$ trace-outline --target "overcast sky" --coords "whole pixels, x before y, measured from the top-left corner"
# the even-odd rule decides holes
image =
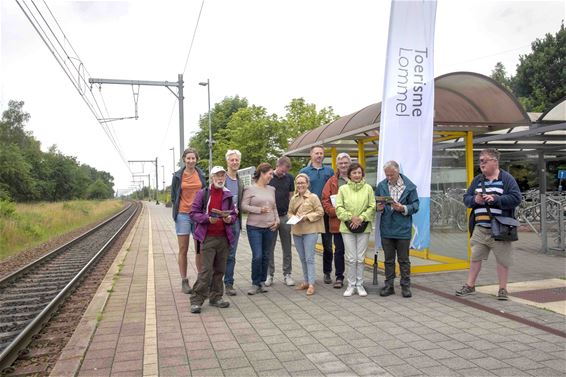
[[[346,115],[381,100],[390,5],[389,1],[285,0],[281,1],[206,0],[186,69],[185,64],[202,1],[59,1],[45,0],[73,48],[92,77],[133,80],[176,81],[178,74],[184,71],[185,91],[185,142],[197,128],[199,116],[207,111],[207,89],[197,84],[210,78],[212,105],[227,96],[238,95],[281,116],[292,98],[302,97],[320,107],[332,106],[337,114]],[[132,179],[126,165],[74,87],[14,0],[0,0],[0,108],[4,112],[10,99],[26,101],[24,109],[32,115],[27,128],[40,141],[44,150],[55,143],[63,154],[77,157],[80,162],[111,173],[115,177],[116,189],[128,189]],[[556,34],[565,16],[565,1],[475,1],[439,0],[437,7],[435,43],[435,76],[456,71],[470,71],[488,75],[499,60],[513,75],[520,55],[530,53],[530,43],[548,33]],[[159,160],[159,187],[162,188],[162,164],[169,185],[173,166],[172,146],[179,154],[179,129],[176,99],[166,88],[142,86],[139,91],[138,107],[139,119],[118,121],[110,124],[126,160]],[[131,86],[102,85],[102,94],[111,117],[134,116],[134,102]],[[151,172],[153,185],[154,165],[131,164],[130,168],[134,173]],[[49,14],[42,0],[34,0],[44,15]],[[32,7],[32,0],[18,0]]]

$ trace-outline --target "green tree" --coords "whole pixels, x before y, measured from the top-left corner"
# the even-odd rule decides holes
[[[32,137],[31,133],[24,131],[25,124],[30,120],[30,114],[23,111],[24,101],[16,101],[10,100],[8,104],[8,109],[3,112],[0,124],[0,140],[6,144],[15,144],[22,148],[26,148],[34,141]]]
[[[315,104],[309,104],[302,98],[294,98],[285,108],[286,112],[284,116],[281,120],[284,129],[286,133],[286,143],[284,150],[288,148],[289,144],[302,134],[308,131],[329,123],[339,118],[334,112],[332,107],[325,107],[318,111]],[[292,160],[291,172],[296,175],[300,169],[306,165],[308,158],[296,158]]]
[[[536,39],[531,45],[532,53],[520,56],[520,63],[518,64],[516,74],[511,81],[513,91],[527,111],[541,112],[547,110],[550,106],[558,101],[566,95],[566,30],[563,23],[560,29],[555,36],[549,33],[545,35],[544,39]]]
[[[218,133],[216,147],[219,152],[217,158],[224,160],[224,152],[228,149],[238,149],[242,154],[241,167],[256,166],[263,162],[268,162],[273,164],[276,160],[283,152],[286,147],[286,141],[284,129],[276,114],[268,114],[264,107],[252,105],[254,106],[239,109],[231,118],[226,129],[223,130]]]
[[[491,73],[490,77],[499,83],[503,86],[510,91],[511,91],[511,79],[507,74],[505,66],[500,62],[498,62],[495,66]]]
[[[297,137],[305,132],[329,123],[338,118],[331,106],[323,108],[318,112],[315,104],[306,103],[306,101],[302,98],[294,98],[285,108],[286,112],[282,120],[287,132],[288,143],[292,142]]]
[[[237,95],[233,97],[226,97],[220,102],[215,104],[211,111],[211,128],[214,142],[216,140],[216,135],[226,128],[233,114],[239,110],[248,107],[248,102],[246,98],[242,98]],[[208,118],[208,111],[199,118],[199,129],[194,135],[190,137],[188,145],[196,149],[200,156],[199,166],[207,171],[209,157],[208,148],[209,127]],[[220,165],[224,165],[225,161],[224,156],[225,150],[221,150],[215,142],[213,145],[213,164]]]
[[[107,186],[106,182],[99,178],[94,182],[90,184],[86,190],[86,198],[91,199],[105,199],[113,197],[113,190]]]
[[[40,142],[33,137],[32,133],[25,130],[26,122],[30,120],[30,115],[23,110],[24,101],[10,101],[8,105],[8,109],[3,112],[0,122],[0,198],[11,198],[18,201],[45,200],[63,200],[86,197],[88,189],[92,183],[100,179],[106,188],[104,191],[109,198],[113,195],[113,178],[109,173],[99,171],[87,165],[80,165],[75,157],[65,156],[58,150],[56,146],[52,146],[47,153],[41,151]]]
[[[34,189],[35,183],[31,173],[31,166],[26,160],[20,149],[15,144],[3,145],[0,149],[0,191],[4,199],[10,198],[17,201],[25,201],[34,199]]]
[[[50,173],[46,178],[53,183],[52,197],[48,199],[54,201],[75,199],[81,197],[77,194],[78,189],[77,174],[76,176],[77,165],[75,159],[62,155],[55,145],[50,148],[46,158]]]

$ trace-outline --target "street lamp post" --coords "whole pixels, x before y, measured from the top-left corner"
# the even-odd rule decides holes
[[[208,91],[208,120],[209,136],[208,140],[209,156],[209,175],[212,168],[212,142],[211,123],[211,119],[210,98],[210,81],[208,78],[206,82],[199,82],[199,85],[204,86],[206,86]]]
[[[165,186],[165,178],[164,169],[164,165],[161,165],[162,169],[162,176],[163,182],[162,180],[163,186],[163,202],[166,203]]]
[[[176,170],[175,167],[176,167],[175,164],[175,148],[173,147],[168,150],[172,150],[172,155],[173,159],[172,160],[173,166],[173,170],[172,175],[174,175]]]

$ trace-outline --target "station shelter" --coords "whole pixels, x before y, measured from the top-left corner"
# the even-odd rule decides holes
[[[467,226],[469,212],[462,203],[463,194],[477,171],[476,157],[483,148],[496,148],[511,158],[532,154],[543,160],[566,155],[566,108],[562,105],[543,114],[528,114],[511,92],[489,77],[471,72],[454,72],[435,78],[434,132],[431,186],[431,241],[428,249],[411,250],[412,273],[465,269],[469,268],[470,254]],[[342,152],[346,152],[366,169],[366,182],[375,187],[377,178],[377,162],[381,108],[381,103],[375,103],[360,110],[302,134],[291,143],[286,154],[291,157],[308,156],[312,145],[323,145],[325,149],[325,163],[330,163],[336,171],[336,156]],[[366,256],[366,262],[372,265],[375,252],[380,259],[379,268],[383,269],[383,255],[371,243]],[[407,145],[407,153],[411,153],[411,148]]]

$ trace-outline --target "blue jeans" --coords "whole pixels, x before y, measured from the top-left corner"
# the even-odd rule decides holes
[[[241,229],[240,228],[240,220],[237,218],[235,223],[231,225],[234,237],[234,243],[230,248],[228,258],[227,257],[226,269],[224,277],[224,285],[234,285],[234,273],[236,261],[236,254],[240,233]]]
[[[312,234],[297,235],[293,235],[294,242],[302,264],[303,274],[304,278],[304,282],[307,282],[309,284],[314,284],[316,275],[315,268],[315,247],[318,237],[318,233],[310,233]]]
[[[262,283],[264,283],[267,277],[269,258],[269,253],[275,234],[276,233],[268,228],[263,228],[247,225],[246,227],[248,238],[252,252],[251,274],[252,284],[258,286]]]

